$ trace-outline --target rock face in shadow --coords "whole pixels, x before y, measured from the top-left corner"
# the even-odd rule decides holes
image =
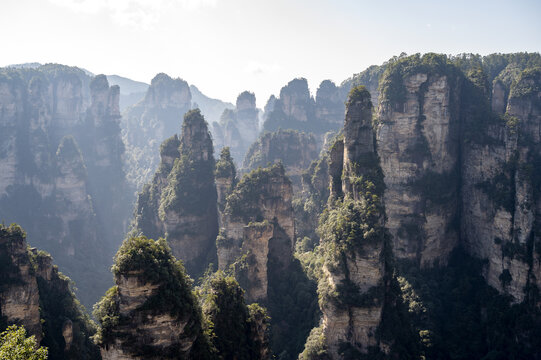
[[[301,358],[326,358],[335,359],[342,358],[345,353],[361,355],[376,352],[389,355],[390,351],[389,343],[380,336],[383,319],[385,309],[386,300],[390,295],[390,281],[393,272],[389,264],[389,250],[391,245],[385,227],[385,215],[382,201],[383,187],[383,178],[374,145],[374,132],[372,126],[372,106],[369,92],[363,87],[356,87],[351,91],[347,102],[343,136],[332,146],[329,165],[332,187],[328,207],[321,217],[319,232],[321,237],[320,248],[323,262],[319,275],[318,290],[322,315],[320,326],[313,330]]]
[[[236,163],[240,164],[246,153],[249,147],[257,138],[259,134],[259,111],[256,107],[256,99],[254,93],[245,91],[238,95],[235,109],[225,109],[221,116],[219,123],[214,121],[212,130],[216,148],[229,147],[232,156]]]
[[[281,89],[279,98],[271,96],[265,107],[264,121],[264,130],[269,131],[276,131],[279,129],[290,129],[314,133],[318,138],[323,136],[327,131],[335,131],[339,129],[342,123],[344,111],[344,103],[345,95],[341,89],[337,88],[335,84],[328,80],[323,81],[317,91],[315,100],[310,94],[307,81],[305,78],[298,78],[291,81]]]
[[[29,335],[34,335],[40,345],[48,348],[49,358],[62,359],[99,359],[99,350],[90,338],[95,332],[95,326],[78,301],[70,288],[70,279],[61,274],[53,263],[51,256],[44,252],[29,248],[26,242],[24,231],[17,225],[13,224],[9,227],[0,226],[0,331],[5,330],[6,326],[13,324],[24,326]]]
[[[111,258],[125,231],[129,209],[129,201],[122,159],[124,148],[120,135],[118,98],[119,90],[117,86],[110,86],[103,74],[91,78],[80,69],[59,65],[50,64],[31,69],[0,69],[0,126],[3,140],[0,146],[0,217],[6,221],[19,223],[28,231],[31,242],[51,253],[61,268],[77,282],[81,299],[89,307],[96,299],[96,294],[109,287],[107,273]]]
[[[161,163],[151,183],[145,185],[137,200],[134,228],[146,236],[154,238],[165,237],[170,245],[174,255],[183,260],[188,271],[193,276],[199,276],[216,255],[215,240],[218,232],[217,196],[214,175],[215,164],[212,141],[206,123],[199,110],[192,110],[185,115],[180,138],[175,135],[164,142],[161,147]]]
[[[190,88],[187,82],[179,78],[174,79],[163,73],[159,73],[153,78],[143,100],[129,108],[123,113],[123,138],[127,150],[128,178],[138,189],[149,180],[159,165],[158,151],[161,143],[166,139],[178,132],[178,121],[192,108],[192,97]]]
[[[316,139],[312,134],[307,134],[291,130],[278,130],[278,131],[261,135],[257,141],[251,145],[243,162],[243,171],[249,171],[266,166],[270,163],[282,162],[286,170],[286,174],[291,180],[297,191],[301,186],[301,177],[303,173],[318,156],[319,150]]]
[[[539,221],[539,205],[540,201],[538,187],[540,175],[537,169],[541,160],[539,129],[541,125],[541,108],[540,93],[541,75],[539,71],[525,71],[511,89],[507,102],[507,108],[504,116],[485,123],[483,128],[484,136],[477,136],[465,147],[463,169],[463,197],[464,215],[461,222],[466,247],[471,254],[477,257],[488,260],[485,276],[489,285],[504,293],[511,294],[516,302],[522,302],[528,294],[528,287],[540,285],[539,252],[534,251],[539,247],[539,236],[536,225]],[[498,107],[500,100],[493,98],[492,107]],[[469,124],[477,120],[470,113]]]
[[[258,169],[245,176],[238,184],[227,199],[222,227],[217,241],[218,255],[218,264],[220,269],[226,269],[232,265],[242,268],[242,262],[249,265],[242,272],[242,278],[238,280],[246,291],[247,302],[259,302],[267,300],[268,288],[268,263],[270,255],[279,258],[282,266],[286,269],[292,260],[295,227],[292,204],[292,190],[291,183],[286,176],[283,166],[278,164],[266,169]]]

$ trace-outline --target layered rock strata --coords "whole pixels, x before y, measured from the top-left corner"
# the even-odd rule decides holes
[[[112,287],[96,307],[95,314],[101,324],[98,340],[101,348],[102,359],[201,359],[210,358],[211,351],[208,339],[203,331],[200,309],[190,287],[190,281],[180,263],[173,256],[164,239],[156,242],[142,237],[126,239],[117,255],[113,269],[116,286]]]
[[[4,330],[5,325],[15,324],[24,326],[30,335],[34,335],[40,344],[48,348],[50,358],[61,359],[99,359],[99,351],[90,338],[95,332],[94,325],[78,301],[70,288],[71,280],[60,273],[47,253],[29,248],[25,240],[25,233],[18,225],[7,227],[0,226],[0,257],[2,261],[0,267],[0,331]]]
[[[163,143],[161,147],[162,160],[152,182],[144,187],[138,198],[134,226],[136,231],[153,238],[165,237],[170,245],[175,256],[183,260],[189,273],[195,276],[202,272],[215,255],[215,240],[218,232],[217,196],[214,175],[215,164],[211,137],[204,119],[198,110],[192,110],[185,115],[180,138],[175,135]]]
[[[0,126],[4,139],[0,147],[0,217],[6,221],[19,223],[28,230],[31,242],[52,253],[60,267],[78,282],[81,298],[87,306],[95,301],[95,292],[108,287],[106,275],[110,259],[125,229],[129,201],[122,164],[123,146],[120,135],[118,99],[118,86],[108,86],[105,76],[101,75],[91,78],[80,69],[50,64],[31,69],[0,69]]]
[[[385,259],[385,247],[388,246],[384,225],[384,216],[381,198],[383,182],[377,162],[373,139],[372,116],[372,107],[369,93],[363,86],[352,90],[349,96],[346,113],[343,139],[336,140],[343,145],[333,147],[330,166],[332,182],[341,185],[341,189],[335,189],[332,193],[333,200],[329,202],[329,208],[320,221],[321,246],[324,259],[319,286],[320,306],[323,314],[319,330],[324,340],[322,346],[330,359],[340,359],[345,352],[362,354],[377,349],[383,352],[388,352],[388,346],[378,334],[382,321],[385,294],[388,286],[386,279],[390,270]]]
[[[219,269],[227,269],[230,265],[243,267],[242,263],[249,264],[243,272],[243,278],[239,279],[241,284],[246,291],[247,302],[266,301],[268,290],[268,261],[271,256],[278,258],[280,263],[280,267],[285,269],[291,263],[294,243],[295,228],[292,204],[292,188],[281,163],[265,169],[257,169],[245,176],[237,185],[227,200],[222,227],[217,242]]]
[[[319,155],[319,148],[315,137],[311,134],[307,134],[291,130],[280,130],[272,133],[268,132],[259,137],[256,142],[251,145],[243,162],[243,171],[250,171],[260,167],[264,167],[271,163],[282,162],[286,169],[286,174],[291,180],[296,189],[300,191],[302,174]]]

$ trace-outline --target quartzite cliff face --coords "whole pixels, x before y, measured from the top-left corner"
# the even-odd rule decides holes
[[[324,261],[321,269],[318,289],[322,316],[320,327],[313,330],[311,337],[312,341],[319,342],[314,338],[320,338],[320,356],[308,348],[303,352],[302,358],[325,358],[338,359],[349,354],[366,354],[370,351],[390,352],[390,346],[381,338],[381,330],[384,304],[389,285],[388,280],[392,271],[387,264],[385,248],[390,246],[385,230],[383,207],[381,199],[383,183],[374,146],[372,122],[372,107],[369,92],[364,88],[354,88],[350,94],[347,105],[343,138],[337,140],[331,150],[330,171],[332,187],[332,197],[329,201],[328,208],[320,220],[321,251]]]
[[[161,147],[162,161],[151,183],[145,186],[139,196],[136,208],[134,228],[145,235],[154,238],[165,237],[170,245],[175,256],[183,260],[189,273],[195,276],[201,273],[216,254],[215,241],[218,231],[217,196],[214,175],[215,164],[211,137],[204,119],[198,110],[192,110],[185,115],[180,140],[176,135],[164,142]]]
[[[60,267],[77,282],[83,302],[90,306],[95,300],[95,291],[108,288],[107,271],[109,260],[121,238],[125,228],[128,207],[127,192],[121,159],[124,149],[120,136],[118,100],[118,87],[110,87],[104,75],[91,78],[80,69],[51,64],[32,69],[0,69],[0,126],[3,139],[0,146],[0,217],[6,221],[19,223],[27,229],[31,242],[52,253]]]
[[[386,185],[384,200],[387,218],[387,225],[393,237],[393,248],[396,258],[412,260],[423,265],[430,265],[438,261],[444,263],[449,254],[458,243],[458,229],[453,225],[456,221],[459,202],[458,196],[460,136],[459,93],[459,76],[452,65],[443,64],[441,69],[431,69],[406,72],[401,68],[400,63],[388,71],[387,80],[396,82],[388,84],[384,82],[383,93],[378,111],[377,146]]]
[[[268,288],[268,264],[270,256],[279,259],[281,268],[286,269],[292,260],[295,231],[292,203],[292,190],[291,183],[286,176],[283,166],[279,164],[268,168],[255,170],[243,178],[228,197],[224,212],[224,219],[217,242],[219,269],[225,269],[237,262],[242,261],[249,265],[246,269],[240,284],[245,288],[247,301],[252,302],[267,300]]]
[[[264,167],[271,163],[282,162],[286,170],[287,175],[298,190],[300,187],[302,174],[319,155],[319,149],[315,137],[311,134],[307,134],[291,130],[280,130],[273,132],[267,132],[260,136],[250,147],[243,162],[243,170],[248,171],[253,170],[259,167]]]
[[[377,115],[377,146],[385,181],[384,200],[388,227],[393,237],[393,252],[398,259],[412,261],[422,266],[444,265],[451,251],[459,246],[465,247],[469,254],[489,261],[483,275],[491,286],[521,302],[533,285],[538,286],[539,273],[536,249],[537,195],[536,185],[540,176],[536,171],[539,155],[539,75],[538,70],[514,71],[514,81],[509,80],[509,68],[514,69],[518,66],[510,56],[508,66],[488,77],[489,71],[482,68],[462,71],[458,66],[469,67],[456,59],[457,66],[446,57],[430,54],[400,59],[389,65],[382,79],[380,102]]]
[[[113,269],[116,286],[110,289],[98,304],[94,313],[101,324],[98,340],[100,345],[102,358],[106,360],[117,359],[210,359],[209,341],[203,331],[201,311],[196,299],[191,290],[190,281],[180,263],[173,257],[169,248],[163,239],[156,242],[142,237],[126,239],[116,255]]]
[[[30,335],[35,335],[39,344],[48,348],[50,358],[59,359],[99,359],[99,351],[90,338],[95,332],[94,325],[76,299],[70,288],[70,280],[58,272],[57,267],[53,265],[51,257],[44,252],[29,248],[26,243],[24,231],[17,225],[6,227],[0,226],[0,257],[1,261],[0,270],[0,331],[4,330],[6,326],[12,324],[23,325]]]
[[[145,96],[143,100],[126,110],[122,115],[123,129],[123,140],[126,145],[128,178],[137,189],[141,188],[151,177],[159,165],[158,151],[161,143],[166,139],[178,132],[178,123],[182,116],[192,108],[192,97],[190,88],[187,82],[179,78],[174,79],[163,73],[159,73],[153,78]]]

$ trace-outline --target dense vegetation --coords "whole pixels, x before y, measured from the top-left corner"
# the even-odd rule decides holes
[[[181,321],[188,319],[189,321],[183,329],[183,333],[174,335],[187,339],[193,339],[194,343],[191,350],[191,355],[201,359],[208,358],[211,353],[208,335],[203,328],[201,311],[196,297],[192,291],[192,280],[187,276],[182,263],[174,258],[169,247],[164,239],[154,240],[141,236],[126,239],[115,256],[115,263],[112,269],[118,284],[120,277],[135,277],[146,283],[157,285],[157,289],[150,293],[147,299],[128,316],[120,315],[120,295],[117,286],[111,288],[95,307],[94,314],[101,326],[95,340],[102,346],[114,342],[115,336],[122,336],[122,328],[138,325],[134,321],[141,319],[150,318],[155,315],[166,314]],[[130,347],[130,352],[141,356],[153,354],[157,351],[154,347],[144,344],[129,334],[127,341]],[[158,350],[165,356],[172,356],[182,351],[177,343],[168,348]]]
[[[47,348],[39,347],[34,336],[26,337],[26,331],[23,327],[19,327],[12,325],[5,330],[4,332],[0,333],[0,359],[5,360],[46,360],[48,357],[48,353]]]
[[[251,221],[260,222],[264,220],[259,201],[260,198],[271,197],[274,195],[268,193],[270,181],[274,178],[285,178],[288,182],[285,172],[284,166],[280,163],[276,163],[269,167],[265,168],[260,167],[252,171],[241,179],[231,194],[227,198],[227,204],[225,209],[225,213],[235,218],[244,219],[247,223]]]
[[[73,284],[70,279],[58,271],[57,267],[53,265],[51,281],[38,276],[37,280],[40,297],[40,313],[42,320],[42,325],[44,336],[41,343],[49,349],[49,356],[53,359],[96,359],[100,357],[98,347],[92,342],[91,338],[96,332],[96,326],[84,308],[76,297],[72,289]],[[38,269],[42,266],[48,266],[52,261],[50,255],[44,252],[33,252],[31,261]],[[68,325],[72,327],[72,340],[68,349],[63,336],[63,328]]]
[[[229,147],[224,147],[221,151],[219,160],[216,162],[215,173],[215,178],[226,178],[234,180],[236,177],[236,169],[230,152]]]
[[[406,262],[400,263],[400,283],[404,299],[409,308],[409,312],[421,339],[422,352],[427,359],[534,359],[539,357],[539,345],[538,340],[541,335],[541,312],[533,305],[540,300],[536,291],[522,303],[513,305],[509,297],[498,294],[496,290],[487,285],[482,275],[485,263],[468,255],[461,249],[457,249],[452,255],[448,265],[424,270]]]
[[[244,293],[234,277],[226,275],[220,271],[213,274],[207,274],[198,290],[198,294],[201,299],[203,312],[206,322],[207,331],[211,334],[210,337],[219,359],[230,359],[247,360],[260,358],[260,354],[266,353],[268,345],[268,318],[265,310],[257,304],[246,305],[244,301]]]

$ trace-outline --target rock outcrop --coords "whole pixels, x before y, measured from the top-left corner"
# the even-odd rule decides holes
[[[285,174],[285,170],[281,164],[277,164],[265,169],[259,168],[246,175],[241,180],[227,199],[222,227],[217,241],[218,259],[219,269],[226,269],[232,265],[243,268],[243,277],[239,279],[241,284],[246,291],[247,302],[266,302],[268,292],[268,265],[269,257],[273,256],[280,259],[281,267],[286,268],[292,260],[295,231],[292,203],[292,190],[291,183]],[[242,263],[250,265],[243,267]]]
[[[39,290],[25,240],[25,235],[22,229],[17,226],[11,226],[7,228],[2,226],[0,229],[0,245],[1,267],[0,296],[0,315],[5,318],[6,323],[13,323],[24,326],[30,335],[36,336],[37,341],[40,342],[42,337],[42,328],[40,320],[39,299]]]
[[[329,125],[330,128],[339,128],[342,126],[345,107],[343,94],[340,88],[335,85],[331,80],[323,80],[316,92],[315,105],[315,118],[321,122]]]
[[[108,288],[107,270],[110,265],[109,260],[125,229],[129,205],[122,159],[124,148],[120,136],[118,98],[118,86],[109,86],[104,75],[91,78],[80,69],[50,64],[31,69],[0,69],[0,126],[3,139],[0,152],[0,217],[6,221],[19,223],[28,231],[31,242],[53,254],[61,269],[77,281],[81,298],[87,306],[95,301],[96,292]]]
[[[301,177],[303,173],[319,155],[319,149],[315,137],[311,134],[307,134],[292,130],[280,130],[273,132],[268,132],[263,134],[250,147],[243,162],[243,171],[250,171],[260,167],[264,167],[271,163],[282,162],[286,170],[286,173],[298,191],[301,186]]]
[[[180,139],[176,135],[162,143],[161,152],[162,160],[152,182],[144,187],[138,198],[134,226],[135,231],[154,238],[165,237],[170,245],[175,256],[183,260],[188,271],[193,276],[200,275],[215,256],[215,240],[218,233],[217,196],[214,178],[215,160],[214,162],[212,140],[205,121],[197,108],[185,114]]]
[[[302,78],[298,78],[291,81],[281,89],[279,98],[271,97],[268,102],[265,108],[265,115],[264,130],[269,131],[275,131],[279,129],[291,129],[310,132],[322,137],[327,131],[336,130],[340,127],[343,114],[343,98],[341,98],[341,92],[333,83],[328,80],[324,81],[320,86],[316,95],[318,102],[311,96],[306,79]]]
[[[236,162],[240,163],[244,157],[249,146],[256,140],[259,133],[259,111],[256,107],[256,99],[254,94],[247,91],[245,91],[238,95],[235,109],[225,109],[220,118],[220,123],[213,123],[213,135],[216,141],[215,147],[219,148],[226,146],[230,148],[231,155]]]
[[[369,92],[363,87],[355,87],[350,93],[347,106],[343,137],[335,140],[342,145],[333,145],[331,152],[331,183],[341,184],[341,188],[333,190],[327,211],[320,218],[321,251],[323,259],[318,288],[322,317],[320,327],[313,330],[301,358],[320,358],[323,354],[332,359],[378,352],[385,354],[390,352],[389,342],[381,337],[381,331],[385,300],[388,296],[392,270],[389,265],[389,251],[390,245],[384,225],[385,214],[381,196],[383,192],[383,176],[379,168],[373,140],[374,136],[372,125],[372,106]]]
[[[178,119],[192,108],[192,97],[190,88],[187,82],[179,78],[174,79],[163,73],[159,73],[153,78],[144,99],[126,110],[123,114],[123,138],[126,148],[128,169],[128,178],[138,190],[148,181],[156,170],[159,164],[158,150],[161,143],[178,131]]]
[[[209,341],[203,330],[201,311],[196,299],[191,290],[191,281],[185,273],[181,263],[174,258],[165,240],[154,241],[141,237],[126,239],[115,257],[115,264],[113,268],[116,286],[110,289],[97,305],[94,313],[101,325],[97,338],[100,346],[102,359],[209,359],[211,352]]]
[[[387,69],[381,80],[382,90],[377,117],[377,146],[385,181],[384,200],[388,227],[393,237],[393,250],[397,259],[411,261],[422,268],[445,264],[451,252],[458,247],[464,247],[469,254],[488,261],[484,274],[488,284],[503,293],[512,295],[515,302],[522,302],[541,275],[535,267],[537,254],[530,249],[536,248],[537,195],[536,186],[539,176],[535,170],[539,155],[539,79],[537,70],[522,70],[519,65],[525,61],[502,55],[498,62],[509,62],[499,70],[474,66],[477,57],[458,57],[452,61],[444,56],[428,54],[401,58],[387,65]],[[528,61],[536,63],[533,55]]]
[[[0,226],[0,257],[1,261],[0,270],[0,332],[9,324],[23,325],[30,335],[35,335],[40,344],[47,347],[50,358],[59,359],[99,359],[99,351],[90,338],[95,332],[94,325],[78,301],[70,288],[70,279],[59,273],[50,256],[45,252],[28,248],[25,239],[25,232],[17,225],[6,227]]]
[[[219,227],[223,227],[223,217],[227,198],[234,188],[236,184],[236,169],[228,147],[224,147],[221,151],[219,160],[216,162],[215,177],[217,196],[217,202],[219,218]]]
[[[425,266],[437,262],[444,263],[449,254],[458,243],[458,232],[455,226],[459,204],[458,199],[460,157],[460,115],[459,111],[460,77],[454,66],[446,63],[446,59],[438,59],[423,68],[420,60],[411,58],[389,66],[383,84],[380,105],[378,111],[377,146],[385,181],[385,192],[384,199],[388,227],[393,237],[393,248],[395,256],[400,259],[408,259]]]
[[[243,290],[232,276],[225,276],[223,272],[219,271],[204,279],[198,293],[201,299],[203,312],[213,331],[212,342],[220,358],[245,360],[258,359],[270,359],[268,319],[265,309],[256,304],[246,305]]]
[[[511,294],[516,302],[521,302],[528,296],[532,287],[540,287],[541,271],[539,267],[539,235],[537,229],[540,201],[538,188],[541,177],[537,169],[541,163],[541,150],[539,132],[541,124],[541,72],[534,70],[523,73],[511,89],[509,97],[504,100],[507,105],[506,114],[500,117],[487,116],[481,130],[485,135],[472,137],[471,141],[464,146],[463,179],[463,199],[464,215],[461,222],[466,248],[474,256],[488,260],[485,276],[489,285],[504,293]],[[492,108],[498,111],[502,102],[497,93],[501,87],[495,85],[493,93]],[[478,120],[471,109],[466,120],[469,125]]]
[[[295,243],[295,222],[292,201],[293,195],[292,184],[286,175],[283,164],[279,163],[266,168],[259,168],[243,176],[227,198],[220,233],[217,239],[218,264],[220,269],[234,273],[245,293],[247,303],[258,302],[267,307],[270,317],[270,343],[273,354],[278,355],[285,359],[294,359],[301,351],[309,331],[313,328],[317,312],[317,302],[316,285],[305,276],[299,262],[293,255]],[[259,344],[262,340],[261,332],[265,328],[257,324]],[[257,320],[254,325],[261,322]]]

